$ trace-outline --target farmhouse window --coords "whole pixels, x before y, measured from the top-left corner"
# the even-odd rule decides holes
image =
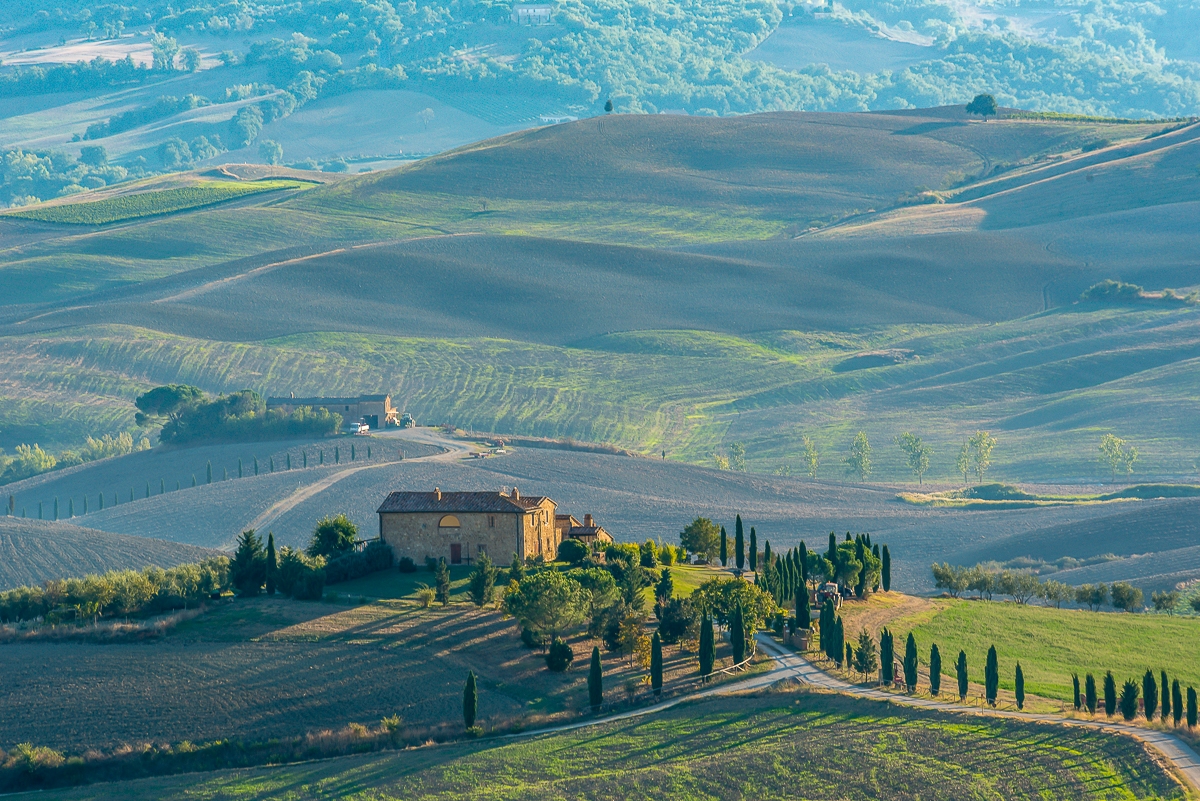
[[[489,515],[487,519],[489,528],[495,528],[495,515]]]
[[[456,528],[460,527],[460,520],[454,515],[446,515],[439,520],[439,528]]]

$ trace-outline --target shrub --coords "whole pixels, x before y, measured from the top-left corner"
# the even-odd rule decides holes
[[[398,570],[402,573],[411,573],[416,572],[417,568],[412,558],[406,556],[401,558],[398,563]]]
[[[336,516],[327,516],[320,521],[314,530],[307,552],[310,557],[316,557],[320,556],[330,559],[346,553],[352,550],[357,539],[357,528],[344,513]],[[390,568],[390,557],[388,565]]]
[[[325,582],[330,585],[392,568],[393,554],[390,546],[380,541],[375,541],[359,552],[344,553],[328,560],[325,566]]]
[[[572,564],[576,564],[588,558],[590,552],[587,546],[579,540],[569,539],[562,542],[558,548],[558,558]]]
[[[573,660],[573,652],[569,645],[562,639],[555,637],[551,644],[546,655],[547,667],[554,672],[565,672],[569,667]]]
[[[301,552],[286,546],[279,551],[279,564],[276,583],[279,593],[303,600],[317,600],[321,598],[326,579],[323,559],[309,557]]]
[[[529,649],[541,647],[545,644],[545,638],[535,633],[534,630],[527,626],[522,626],[520,638],[522,642]]]
[[[427,585],[421,583],[416,592],[416,597],[418,602],[422,608],[430,608],[436,597],[436,591]]]

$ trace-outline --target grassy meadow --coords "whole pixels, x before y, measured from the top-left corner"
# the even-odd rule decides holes
[[[345,799],[419,799],[680,798],[802,797],[813,800],[933,798],[1186,799],[1186,790],[1133,738],[1014,721],[936,714],[801,690],[691,702],[657,715],[524,740],[485,740],[261,769],[143,780],[57,791],[56,797],[78,801],[119,796],[128,799]]]
[[[942,654],[944,673],[953,681],[953,663],[960,649],[967,653],[970,681],[982,684],[987,651],[992,644],[997,648],[1001,688],[1013,690],[1015,662],[1020,661],[1029,693],[1070,702],[1072,695],[1071,674],[1093,673],[1099,683],[1106,671],[1111,670],[1119,685],[1127,678],[1139,681],[1147,669],[1166,670],[1172,679],[1178,678],[1182,685],[1200,687],[1200,667],[1195,658],[1194,644],[1200,635],[1200,617],[1058,609],[1010,602],[930,599],[915,610],[908,609],[896,615],[863,609],[856,612],[857,604],[850,604],[844,617],[848,633],[858,634],[860,615],[870,614],[869,628],[874,631],[886,624],[901,645],[909,632],[913,632],[923,664],[928,665],[929,645],[937,643]],[[865,604],[885,609],[890,605],[886,597]]]

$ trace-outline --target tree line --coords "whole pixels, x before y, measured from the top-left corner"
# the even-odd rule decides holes
[[[1185,717],[1189,730],[1197,726],[1197,693],[1193,687],[1188,687],[1185,694],[1178,679],[1170,680],[1166,671],[1160,671],[1158,678],[1149,668],[1138,683],[1134,678],[1126,679],[1119,689],[1111,670],[1103,676],[1102,699],[1098,693],[1094,674],[1086,673],[1082,686],[1078,674],[1072,675],[1074,709],[1094,716],[1101,704],[1106,717],[1112,718],[1119,712],[1125,721],[1133,721],[1140,712],[1148,723],[1157,719],[1164,724],[1179,727]],[[832,604],[822,611],[822,653],[840,668],[844,663],[849,670],[871,677],[877,676],[879,683],[885,686],[899,685],[909,694],[917,692],[919,680],[919,656],[915,636],[910,632],[906,638],[903,657],[897,658],[895,636],[886,626],[880,632],[878,646],[865,628],[858,634],[857,645],[845,642],[840,622],[826,621],[833,613]],[[987,652],[984,669],[984,701],[994,708],[998,703],[1000,671],[997,652],[993,644]],[[928,658],[928,691],[933,698],[941,695],[942,661],[937,643],[931,645]],[[966,701],[969,693],[968,661],[965,651],[960,650],[954,666],[959,701]],[[1021,663],[1017,661],[1014,668],[1014,699],[1018,710],[1024,710],[1026,701],[1025,676]]]
[[[968,590],[977,591],[980,597],[990,601],[994,595],[1007,595],[1019,604],[1025,604],[1035,597],[1057,607],[1072,602],[1095,611],[1110,603],[1113,608],[1128,612],[1137,612],[1143,608],[1143,591],[1127,582],[1115,582],[1110,586],[1102,583],[1074,586],[1055,580],[1042,580],[1035,574],[1022,570],[1000,570],[978,565],[972,567],[954,566],[944,563],[932,565],[932,570],[936,588],[944,590],[955,599]]]

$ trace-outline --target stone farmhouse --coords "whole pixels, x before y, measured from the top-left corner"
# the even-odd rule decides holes
[[[397,425],[399,412],[392,404],[392,400],[390,394],[370,395],[361,395],[355,398],[318,397],[296,398],[293,393],[290,397],[274,397],[266,399],[267,410],[279,409],[289,414],[301,407],[323,408],[341,415],[344,423],[356,423],[361,420],[374,430],[391,425]]]
[[[446,559],[449,564],[469,563],[485,553],[496,563],[506,563],[514,553],[524,558],[539,556],[551,561],[556,557],[559,545],[565,538],[575,538],[587,543],[612,541],[612,537],[587,514],[582,524],[571,515],[556,515],[557,503],[546,496],[523,496],[515,486],[510,492],[443,492],[437,488],[430,492],[391,492],[378,509],[380,539],[390,546],[397,560],[407,557],[419,564],[429,557]]]

